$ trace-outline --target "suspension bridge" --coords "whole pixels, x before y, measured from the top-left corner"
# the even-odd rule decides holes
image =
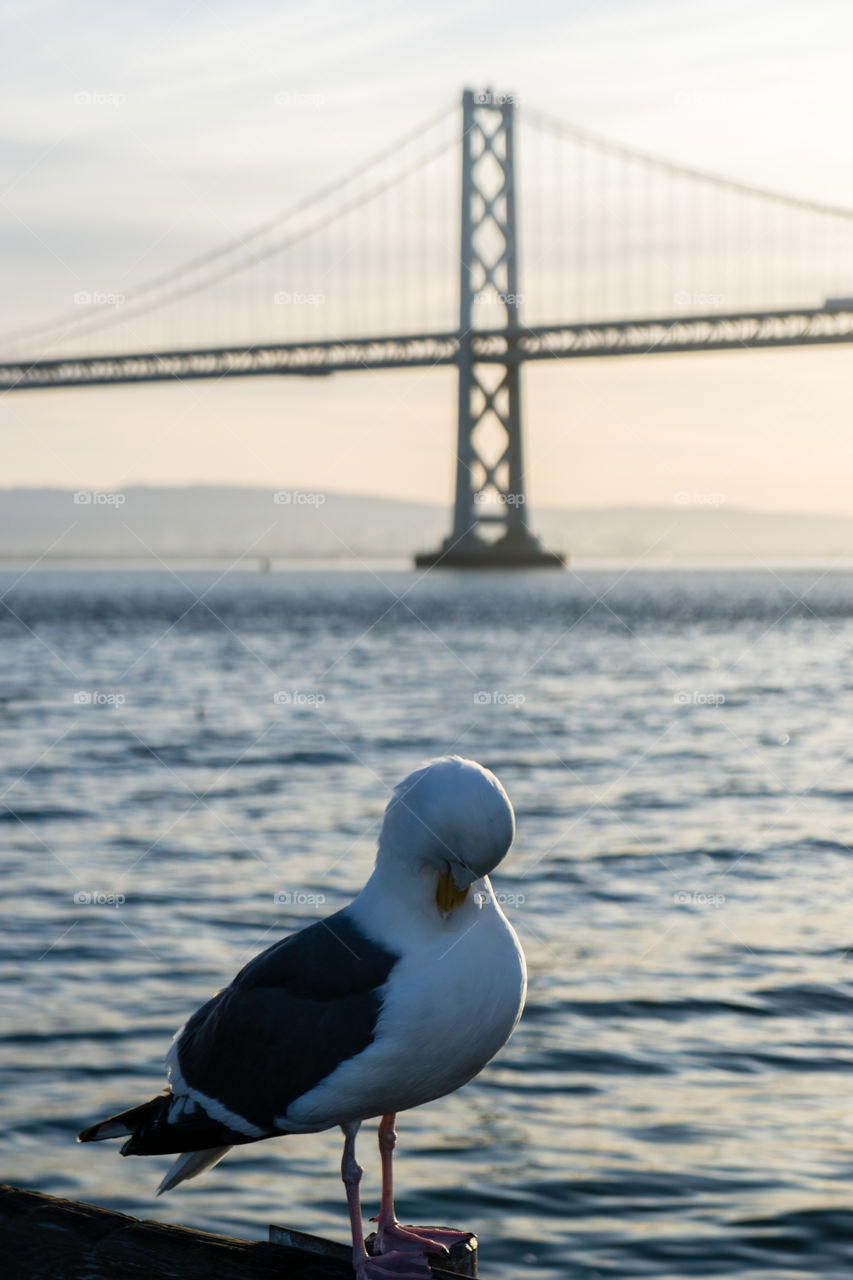
[[[853,210],[764,189],[642,152],[519,104],[511,95],[465,90],[462,105],[449,108],[354,170],[262,224],[176,268],[151,277],[129,292],[79,291],[62,313],[0,336],[0,392],[266,375],[312,377],[360,371],[455,366],[459,372],[453,528],[441,548],[418,557],[418,564],[465,567],[561,565],[561,557],[542,547],[527,524],[520,377],[525,362],[847,343],[853,341]]]

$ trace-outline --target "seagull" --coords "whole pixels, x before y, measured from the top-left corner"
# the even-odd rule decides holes
[[[122,1156],[181,1153],[160,1184],[158,1195],[215,1166],[232,1147],[286,1134],[320,1132],[340,1125],[345,1137],[341,1170],[347,1196],[356,1280],[423,1280],[431,1275],[426,1254],[443,1254],[471,1233],[401,1225],[394,1211],[393,1170],[397,1114],[453,1092],[477,1075],[508,1040],[521,1016],[526,992],[526,965],[519,941],[495,898],[488,876],[507,854],[515,835],[515,814],[502,785],[491,772],[472,760],[450,755],[428,762],[395,786],[381,825],[374,871],[350,905],[271,946],[248,963],[231,982],[197,1010],[177,1033],[167,1056],[169,1085],[161,1095],[92,1125],[78,1136],[81,1142],[123,1137]],[[365,1248],[360,1199],[361,1168],[356,1160],[355,1141],[362,1122],[377,1118],[382,1187],[373,1257]]]

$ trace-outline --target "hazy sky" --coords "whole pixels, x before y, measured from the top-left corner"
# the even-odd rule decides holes
[[[0,16],[4,103],[0,119],[0,200],[4,270],[2,332],[66,309],[76,289],[119,289],[177,264],[258,222],[358,163],[456,97],[464,85],[495,84],[556,115],[652,152],[779,190],[853,207],[849,125],[853,112],[853,10],[831,0],[701,4],[689,0],[499,3],[353,3],[52,3],[5,3]],[[524,372],[529,491],[533,502],[572,505],[669,503],[678,491],[720,492],[732,506],[853,513],[851,399],[853,349],[576,362]],[[450,500],[456,388],[452,371],[351,375],[309,382],[274,380],[6,395],[0,402],[4,483],[118,488],[127,483],[239,482]]]

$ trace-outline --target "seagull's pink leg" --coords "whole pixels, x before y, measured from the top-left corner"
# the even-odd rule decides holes
[[[465,1243],[472,1238],[472,1233],[458,1232],[440,1228],[420,1228],[400,1225],[396,1217],[393,1201],[393,1153],[396,1145],[395,1114],[384,1115],[379,1126],[378,1135],[382,1172],[382,1190],[380,1211],[375,1220],[377,1224],[376,1248],[379,1253],[389,1257],[388,1249],[413,1253],[447,1255],[451,1247],[459,1243]]]
[[[351,1224],[353,1247],[353,1267],[358,1280],[429,1280],[431,1271],[423,1256],[418,1257],[398,1251],[388,1253],[381,1257],[371,1258],[366,1251],[363,1232],[359,1188],[363,1171],[355,1157],[355,1139],[360,1126],[357,1121],[342,1126],[345,1138],[341,1169],[346,1191]]]

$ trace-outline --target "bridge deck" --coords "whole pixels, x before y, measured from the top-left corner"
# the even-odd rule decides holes
[[[328,376],[332,373],[451,365],[457,362],[461,342],[458,332],[337,339],[327,341],[80,356],[0,363],[0,391],[256,376]],[[834,344],[853,342],[853,303],[849,309],[803,308],[754,312],[527,326],[515,330],[475,331],[470,335],[474,363],[499,363],[662,354]]]

